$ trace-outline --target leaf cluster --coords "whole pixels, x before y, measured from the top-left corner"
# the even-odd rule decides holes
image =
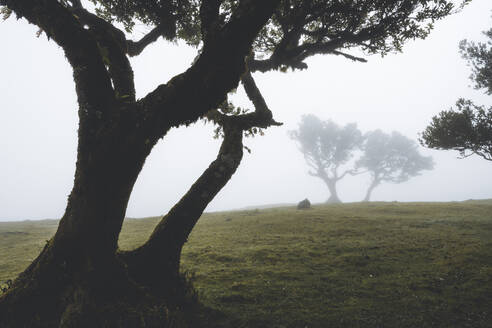
[[[309,56],[328,53],[345,56],[351,59],[365,61],[359,58],[339,52],[340,50],[358,47],[368,54],[379,54],[383,55],[393,51],[401,51],[404,43],[410,39],[425,38],[433,27],[435,21],[449,15],[458,4],[462,5],[467,2],[410,0],[391,1],[385,0],[334,0],[330,1],[322,0],[284,0],[256,40],[254,50],[258,53],[259,59],[269,57],[271,68],[286,71],[289,67],[293,69],[303,69],[308,66],[303,62]]]
[[[462,158],[476,154],[487,160],[492,160],[492,107],[487,109],[483,106],[475,105],[472,101],[461,98],[456,103],[456,109],[452,109],[445,111],[441,111],[438,115],[433,117],[430,125],[426,127],[420,138],[420,143],[430,148],[448,150],[457,150]],[[484,89],[488,95],[492,95],[492,28],[484,33],[488,40],[484,43],[480,42],[476,43],[465,40],[460,41],[460,51],[462,55],[468,62],[472,69],[472,73],[470,77],[476,89]]]
[[[5,293],[12,287],[13,283],[14,282],[10,279],[9,279],[4,282],[0,282],[0,296],[3,293]]]
[[[257,54],[257,60],[267,57],[275,63],[270,63],[269,69],[278,69],[285,71],[289,68],[302,69],[307,67],[303,60],[312,55],[331,53],[335,50],[359,47],[368,54],[379,53],[383,55],[392,51],[401,51],[403,45],[407,40],[427,37],[435,21],[449,15],[456,7],[470,1],[427,0],[283,0],[277,8],[271,18],[258,35],[253,45],[253,49]],[[199,46],[203,38],[203,28],[200,15],[200,7],[204,2],[218,3],[219,12],[214,23],[219,27],[227,23],[239,6],[240,0],[89,0],[95,4],[98,15],[111,22],[116,21],[122,23],[129,32],[137,22],[160,27],[162,35],[169,40],[181,39],[192,45]]]
[[[2,20],[6,20],[11,16],[12,12],[8,7],[0,6],[0,15],[2,15]]]
[[[326,121],[322,121],[314,115],[304,115],[301,119],[298,129],[289,132],[290,137],[298,143],[300,150],[303,154],[308,165],[316,172],[323,170],[333,170],[347,163],[353,156],[354,152],[362,147],[363,139],[362,133],[358,129],[356,124],[352,123],[342,127],[330,120]]]
[[[468,62],[472,69],[472,74],[470,78],[475,84],[475,89],[485,89],[488,95],[492,95],[492,29],[484,32],[484,35],[489,39],[485,42],[480,42],[476,43],[468,40],[462,40],[459,47],[462,55]]]
[[[250,113],[250,109],[236,106],[230,101],[226,100],[219,106],[217,110],[213,110],[208,113],[203,119],[206,124],[210,122],[216,125],[213,131],[213,135],[214,139],[224,138],[224,133],[223,129],[222,122],[226,117],[234,117],[245,115]],[[244,137],[254,137],[258,135],[263,136],[264,134],[264,128],[254,126],[244,130]],[[245,147],[248,152],[250,152],[249,148]]]
[[[473,154],[477,154],[487,160],[492,160],[492,107],[487,109],[483,106],[478,106],[469,100],[459,99],[456,104],[456,109],[452,109],[440,112],[439,115],[433,117],[431,123],[423,132],[420,139],[421,144],[431,148],[449,150],[457,150],[462,158],[467,157]]]
[[[380,130],[377,130],[366,133],[362,156],[356,161],[355,165],[357,169],[364,169],[370,172],[376,182],[388,181],[386,182],[399,183],[404,182],[415,176],[419,175],[422,170],[432,170],[434,165],[431,157],[422,156],[418,150],[418,146],[416,142],[395,131],[390,134],[388,134]]]
[[[159,26],[162,36],[169,40],[182,39],[192,44],[198,44],[200,39],[199,16],[199,1],[195,0],[94,0],[90,0],[96,7],[96,13],[101,17],[110,22],[116,21],[123,24],[128,33],[132,30],[137,22],[153,26]]]

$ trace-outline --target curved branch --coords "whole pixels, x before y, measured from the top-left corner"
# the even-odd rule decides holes
[[[138,41],[126,40],[127,46],[127,54],[131,57],[133,57],[138,55],[149,45],[156,41],[157,41],[158,38],[162,36],[162,30],[163,30],[161,26],[157,26],[154,28],[148,33]]]
[[[272,120],[272,114],[255,83],[250,73],[246,72],[242,78],[243,84],[255,108],[255,112],[250,114],[235,116],[228,116],[216,111],[210,113],[209,118],[222,126],[224,137],[218,156],[203,173],[176,205],[165,215],[145,244],[135,250],[121,253],[121,259],[128,265],[129,271],[134,278],[139,281],[151,281],[154,286],[163,286],[163,272],[171,272],[175,278],[179,271],[179,260],[182,247],[187,240],[189,235],[207,206],[230,179],[240,164],[243,154],[243,145],[242,140],[244,131],[255,126],[262,127],[268,127],[272,125],[282,125]]]
[[[64,50],[65,54],[73,69],[79,104],[85,113],[104,113],[110,108],[114,98],[110,79],[100,55],[97,45],[91,35],[80,23],[69,10],[56,0],[0,0],[0,5],[5,5],[20,17],[25,17],[29,22],[38,26]]]
[[[190,233],[205,209],[210,202],[229,180],[236,170],[240,163],[243,155],[243,148],[242,139],[243,131],[231,125],[225,125],[224,130],[224,139],[217,157],[203,173],[175,206],[161,220],[145,244],[134,250],[120,253],[120,257],[128,266],[129,272],[135,280],[149,283],[155,286],[165,284],[165,274],[171,274],[172,278],[177,277],[179,272],[179,260],[182,248]]]
[[[117,98],[120,98],[127,102],[135,100],[134,74],[129,61],[126,55],[127,51],[127,42],[123,32],[105,20],[83,8],[80,2],[72,8],[73,14],[77,16],[83,24],[89,26],[89,31],[93,33],[99,45],[100,52],[104,62],[108,66],[108,70],[115,89]]]
[[[248,69],[242,76],[241,81],[248,97],[255,107],[255,111],[251,113],[235,116],[227,116],[227,119],[233,121],[235,125],[243,130],[247,130],[254,127],[265,128],[272,126],[281,126],[282,124],[274,120],[271,112],[253,78]]]
[[[310,19],[314,19],[314,16],[309,19],[301,19],[295,22],[289,31],[284,29],[284,35],[281,40],[275,48],[269,58],[262,60],[250,60],[249,67],[252,72],[259,71],[264,72],[281,68],[284,66],[296,69],[305,69],[308,65],[303,61],[307,58],[318,54],[329,54],[340,55],[355,61],[365,62],[367,60],[340,51],[339,49],[348,48],[355,46],[359,46],[372,52],[377,52],[378,47],[373,44],[374,40],[378,40],[384,37],[388,32],[388,28],[398,26],[399,22],[404,21],[407,17],[404,12],[405,4],[401,4],[394,14],[390,14],[373,24],[363,27],[362,20],[354,18],[353,26],[330,33],[327,29],[322,29],[318,31],[307,31],[303,25],[308,24]],[[311,40],[298,44],[300,35],[309,35]],[[333,9],[331,10],[344,10],[343,8]]]
[[[342,48],[345,42],[347,41],[339,39],[329,41],[320,43],[308,43],[300,45],[294,49],[273,55],[269,58],[264,60],[258,60],[252,59],[248,64],[252,72],[258,71],[265,72],[278,69],[282,66],[286,66],[295,69],[306,69],[308,65],[303,62],[309,57],[320,54],[330,54],[342,56],[354,61],[367,62],[366,59],[348,54],[337,49]]]
[[[364,62],[364,63],[368,61],[364,58],[359,57],[348,54],[340,51],[334,50],[330,52],[332,54],[342,56],[353,61]]]
[[[245,58],[250,51],[251,45],[258,32],[271,16],[280,0],[264,1],[256,1],[240,2],[240,7],[234,12],[229,22],[217,32],[217,37],[204,45],[202,53],[192,67],[185,72],[173,78],[166,85],[161,85],[138,102],[146,116],[145,129],[149,134],[149,139],[154,141],[161,137],[173,126],[190,123],[198,119],[211,109],[216,108],[223,102],[226,94],[237,86],[240,77],[245,70]]]
[[[362,173],[364,172],[359,172],[356,170],[347,170],[343,172],[344,173],[340,175],[337,179],[337,181],[342,179],[348,174],[354,176]]]

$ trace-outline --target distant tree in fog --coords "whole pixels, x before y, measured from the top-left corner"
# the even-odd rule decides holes
[[[0,0],[0,13],[4,20],[12,15],[34,25],[62,50],[73,71],[79,118],[77,158],[72,192],[55,235],[48,241],[39,255],[0,298],[0,327],[158,327],[189,327],[194,320],[198,303],[189,293],[191,286],[181,274],[180,263],[182,248],[206,207],[228,182],[240,164],[243,154],[243,135],[261,134],[262,129],[278,125],[254,79],[253,73],[308,69],[307,59],[316,55],[334,55],[361,62],[367,61],[356,54],[385,54],[401,50],[406,41],[425,38],[433,27],[432,23],[447,16],[458,9],[463,0],[367,0],[361,1],[239,0],[110,0]],[[118,240],[132,190],[147,158],[159,140],[166,137],[172,128],[189,125],[204,117],[218,125],[217,134],[223,137],[217,156],[178,202],[163,216],[148,239],[134,250],[119,251]],[[196,47],[197,57],[186,70],[156,85],[153,91],[137,97],[131,58],[137,56],[163,38],[180,46],[191,45]],[[241,83],[254,110],[247,113],[228,100],[228,96]],[[164,56],[152,62],[156,68],[176,65],[172,57]],[[137,40],[127,39],[136,25],[149,32]],[[340,163],[344,162],[343,148],[335,148],[333,157],[341,156]],[[196,154],[194,161],[201,163],[206,159]],[[334,167],[333,179],[340,177]],[[56,100],[55,86],[51,92]]]
[[[387,134],[378,129],[365,135],[366,140],[363,146],[363,154],[355,163],[356,169],[363,169],[368,171],[371,176],[371,182],[365,196],[364,201],[369,201],[374,188],[384,182],[399,183],[404,182],[415,176],[419,175],[422,170],[429,170],[433,169],[433,162],[432,158],[423,156],[419,153],[417,143],[397,132]]]
[[[336,186],[337,182],[343,178],[348,174],[355,174],[356,170],[343,167],[353,156],[354,152],[361,147],[363,140],[362,134],[354,123],[348,124],[342,127],[330,120],[326,121],[322,121],[317,117],[313,115],[303,115],[298,129],[290,132],[291,138],[297,141],[300,150],[303,154],[307,164],[311,169],[308,173],[312,176],[322,179],[327,186],[330,193],[327,203],[337,203],[341,202],[338,196]]]
[[[487,160],[492,161],[492,106],[487,109],[483,106],[477,106],[471,100],[459,99],[456,104],[457,108],[446,111],[442,111],[438,116],[434,116],[431,123],[423,132],[420,139],[421,144],[433,149],[457,150],[462,158],[475,154],[480,156]],[[476,43],[465,40],[461,41],[460,46],[460,52],[472,68],[472,74],[470,78],[474,83],[475,89],[484,89],[488,95],[492,95],[492,28],[484,33],[490,40],[486,43]]]

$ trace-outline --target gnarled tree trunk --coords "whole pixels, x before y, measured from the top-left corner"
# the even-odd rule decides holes
[[[231,177],[239,165],[242,157],[242,129],[225,125],[223,142],[217,157],[185,195],[164,218],[144,245],[134,251],[117,253],[117,242],[130,192],[146,156],[146,151],[139,147],[132,151],[130,145],[117,138],[108,138],[119,142],[110,145],[102,142],[95,152],[92,146],[87,154],[84,146],[79,143],[79,148],[75,184],[69,199],[66,212],[55,235],[47,244],[37,259],[19,276],[11,290],[0,299],[0,327],[167,327],[173,322],[185,323],[183,308],[195,306],[189,297],[186,283],[179,275],[179,262],[182,246],[205,208]]]
[[[140,320],[148,320],[142,311],[134,311],[135,315],[128,312],[129,308],[137,309],[150,301],[149,295],[129,280],[124,266],[115,256],[118,238],[126,210],[131,191],[146,158],[152,147],[139,140],[138,135],[124,124],[112,125],[86,115],[83,107],[80,112],[80,120],[78,153],[74,185],[68,200],[66,211],[53,238],[48,242],[39,256],[15,281],[13,288],[0,298],[0,327],[71,327],[100,326],[121,320],[127,321],[122,327],[133,322],[137,327]]]
[[[117,243],[131,191],[146,158],[157,141],[173,127],[193,122],[221,104],[230,90],[236,88],[246,69],[245,63],[253,41],[278,4],[280,0],[241,2],[227,23],[219,26],[219,1],[202,1],[201,8],[203,47],[200,55],[189,69],[161,85],[140,100],[136,100],[133,73],[127,56],[136,55],[161,34],[153,35],[138,42],[127,41],[123,33],[108,22],[85,10],[80,1],[61,2],[54,0],[0,0],[1,4],[40,28],[63,49],[73,71],[79,106],[79,137],[75,179],[65,213],[54,236],[28,268],[15,280],[12,288],[0,298],[0,327],[184,327],[184,309],[190,306],[187,287],[178,275],[180,250],[206,206],[231,177],[242,159],[242,131],[253,126],[272,126],[271,114],[266,107],[237,119],[224,117],[220,120],[226,136],[217,158],[157,228],[147,243],[135,251],[118,254]],[[263,99],[257,96],[252,100],[256,107]]]
[[[183,246],[192,230],[208,204],[223,187],[235,172],[241,161],[243,153],[242,135],[244,130],[231,126],[224,126],[224,139],[217,157],[197,180],[190,189],[159,223],[146,243],[137,249],[119,254],[120,258],[127,264],[130,276],[136,281],[153,288],[169,288],[169,282],[179,277],[180,254]]]
[[[124,108],[112,108],[103,114],[91,113],[81,105],[78,153],[74,186],[69,198],[66,210],[55,235],[47,244],[36,260],[15,280],[13,288],[0,298],[0,327],[170,327],[174,325],[184,328],[192,319],[185,317],[186,309],[195,310],[196,300],[191,297],[187,283],[179,274],[179,261],[182,248],[194,226],[208,204],[227,182],[240,164],[243,149],[242,140],[243,131],[255,126],[266,127],[279,124],[275,122],[249,72],[243,74],[243,84],[256,109],[254,113],[235,117],[220,115],[216,118],[223,128],[224,139],[217,158],[205,171],[187,193],[168,213],[145,244],[133,251],[118,253],[117,242],[131,191],[141,169],[157,138],[150,138],[139,125],[134,123],[137,106],[129,104],[114,104]],[[117,118],[107,117],[112,113],[120,113]]]

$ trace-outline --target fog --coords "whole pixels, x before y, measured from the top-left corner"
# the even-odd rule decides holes
[[[341,125],[355,121],[362,132],[378,129],[388,132],[396,130],[415,141],[435,114],[452,106],[459,97],[469,98],[480,104],[492,106],[492,98],[470,87],[470,69],[458,53],[458,42],[463,39],[483,40],[482,32],[492,26],[492,1],[476,0],[461,12],[436,23],[434,30],[427,39],[407,43],[402,53],[367,57],[369,63],[356,63],[337,56],[317,56],[307,61],[309,69],[304,71],[258,73],[254,76],[276,120],[285,123],[280,127],[270,127],[264,135],[246,139],[244,144],[253,151],[246,152],[239,168],[227,185],[208,206],[207,212],[272,204],[295,203],[305,198],[315,203],[324,201],[330,196],[322,180],[309,176],[302,154],[286,132],[296,128],[302,114],[312,113],[324,120],[330,119]],[[0,221],[32,219],[57,218],[62,216],[73,181],[76,154],[77,106],[72,73],[60,47],[43,36],[36,38],[37,29],[23,21],[12,18],[0,24],[1,63],[0,84]],[[157,145],[148,159],[134,188],[127,211],[129,217],[157,216],[166,213],[217,155],[221,140],[213,140],[213,126],[199,121],[190,127],[171,130]],[[438,151],[421,148],[421,154],[434,157],[435,168],[402,184],[382,184],[373,191],[372,201],[458,201],[472,199],[492,198],[492,163],[475,156],[460,160],[455,151]],[[138,97],[142,96],[189,66],[196,55],[196,49],[159,40],[133,61]],[[363,200],[369,181],[368,175],[342,179],[337,186],[339,196],[344,203]],[[240,87],[232,98],[236,105],[252,108]]]

